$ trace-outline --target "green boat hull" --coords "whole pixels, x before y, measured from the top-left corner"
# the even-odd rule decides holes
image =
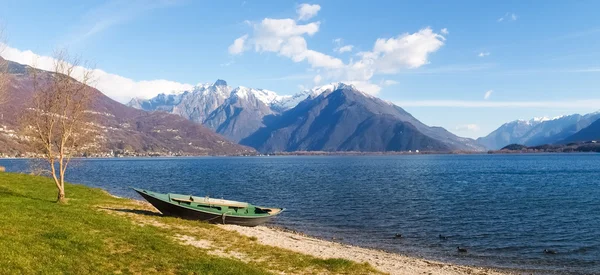
[[[245,226],[257,226],[265,223],[285,210],[282,208],[271,208],[255,206],[250,204],[238,202],[199,198],[191,196],[172,194],[162,194],[140,189],[133,189],[164,215],[173,216],[191,220],[198,220],[212,223],[231,224]]]

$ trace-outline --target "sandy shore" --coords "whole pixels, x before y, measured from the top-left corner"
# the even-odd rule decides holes
[[[377,250],[364,248],[317,239],[275,228],[262,226],[254,227],[246,227],[231,225],[218,225],[224,229],[234,231],[250,237],[256,237],[258,241],[266,245],[274,246],[317,257],[324,258],[341,258],[358,262],[366,262],[381,271],[392,274],[490,274],[513,274],[505,271],[500,271],[477,267],[463,266],[432,261],[395,254]]]
[[[391,274],[410,274],[447,275],[470,274],[484,275],[509,274],[522,274],[522,272],[503,270],[496,270],[482,267],[464,266],[406,256],[374,249],[364,248],[310,237],[303,234],[291,232],[282,228],[262,226],[252,227],[247,227],[232,225],[216,225],[219,227],[226,230],[234,231],[249,237],[254,237],[262,244],[281,248],[321,258],[341,258],[361,263],[366,262],[380,271]],[[131,200],[146,209],[156,212],[153,206],[143,201]]]

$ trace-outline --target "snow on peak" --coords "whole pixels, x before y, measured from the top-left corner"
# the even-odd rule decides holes
[[[355,86],[350,84],[346,84],[341,82],[336,82],[338,83],[332,83],[321,86],[316,87],[304,92],[313,97],[319,96],[321,94],[326,93],[324,92],[330,93],[336,90],[346,88],[357,90]]]
[[[538,123],[551,120],[550,118],[546,117],[535,117],[529,121],[532,122],[536,122]]]
[[[288,95],[282,96],[276,101],[272,104],[284,110],[293,108],[303,101],[308,98],[315,98],[323,94],[327,95],[328,94],[336,90],[346,88],[361,92],[363,94],[366,96],[372,97],[372,96],[363,92],[358,90],[354,85],[341,82],[332,83],[315,87],[311,89],[305,90],[290,96]]]
[[[529,120],[524,120],[520,119],[516,121],[515,122],[523,124],[530,125],[534,126],[541,123],[549,121],[557,120],[562,118],[566,116],[564,115],[560,115],[562,116],[557,116],[552,118],[546,117],[535,117]]]
[[[223,80],[217,80],[216,82],[212,83],[206,83],[202,84],[202,83],[195,86],[193,92],[204,96],[215,94],[219,96],[220,97],[225,98],[229,96],[231,92],[231,87],[230,87],[226,85],[227,83]]]
[[[272,91],[263,89],[257,89],[240,86],[231,91],[232,96],[235,94],[238,98],[245,99],[252,95],[258,100],[269,106],[275,102],[276,102],[287,96],[280,96],[276,93]]]
[[[293,95],[289,95],[279,96],[276,100],[272,102],[272,105],[282,110],[290,109],[295,107],[301,102],[308,98],[314,98],[324,93],[329,93],[343,87],[351,86],[340,82],[338,83],[332,83],[325,85],[316,87],[297,93]]]
[[[337,82],[315,87],[292,95],[279,95],[275,92],[270,90],[251,88],[243,86],[239,86],[234,89],[228,85],[226,81],[218,79],[213,83],[199,83],[195,85],[192,91],[183,90],[179,91],[172,91],[168,93],[159,94],[154,98],[165,98],[169,96],[181,97],[186,92],[191,92],[195,95],[199,96],[208,97],[218,96],[220,98],[227,98],[235,96],[236,98],[247,100],[251,95],[268,106],[281,110],[281,111],[293,108],[303,101],[308,98],[314,98],[323,94],[327,95],[332,92],[339,89],[351,89],[360,92],[366,96],[373,97],[373,96],[358,90],[354,85],[341,82]]]

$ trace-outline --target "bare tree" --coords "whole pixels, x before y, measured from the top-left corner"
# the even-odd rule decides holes
[[[82,67],[78,58],[70,58],[66,51],[59,51],[54,55],[55,60],[53,72],[45,72],[34,68],[29,72],[33,79],[34,95],[30,107],[24,116],[21,123],[23,134],[35,157],[45,161],[48,165],[48,172],[53,179],[58,190],[58,202],[65,202],[65,174],[72,158],[92,146],[96,133],[93,126],[93,113],[88,109],[91,103],[93,90],[89,86],[92,75],[92,70]]]

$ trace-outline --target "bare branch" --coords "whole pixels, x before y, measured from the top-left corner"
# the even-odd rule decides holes
[[[55,52],[53,72],[46,72],[33,68],[29,71],[33,79],[34,96],[29,110],[21,123],[24,135],[29,144],[31,149],[40,159],[44,159],[49,166],[50,173],[56,184],[59,193],[58,200],[62,201],[65,197],[64,184],[66,172],[71,160],[75,156],[79,156],[94,143],[97,132],[89,125],[94,125],[90,109],[91,105],[93,89],[87,85],[92,77],[92,70],[82,67],[79,58],[72,58],[65,50]]]

